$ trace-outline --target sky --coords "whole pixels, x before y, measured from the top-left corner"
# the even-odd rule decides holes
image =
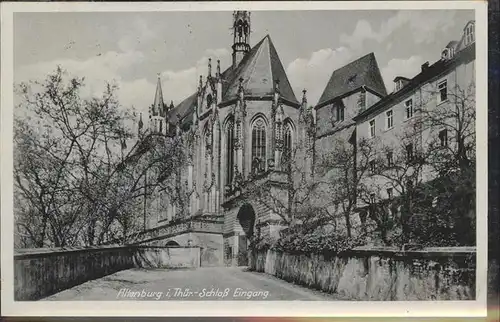
[[[96,95],[102,91],[106,81],[119,85],[118,95],[122,105],[144,112],[153,103],[158,73],[160,73],[165,102],[176,105],[195,91],[200,74],[206,77],[208,58],[220,59],[223,70],[230,65],[232,38],[232,12],[139,12],[135,13],[89,12],[14,13],[14,78],[16,83],[43,78],[59,65],[75,76],[85,77],[87,87],[84,95]],[[422,63],[438,61],[442,49],[451,40],[459,40],[467,21],[474,19],[473,10],[341,11],[260,11],[252,12],[250,41],[252,46],[269,33],[299,101],[302,89],[308,89],[308,104],[315,105],[334,70],[370,52],[374,52],[388,91],[392,91],[392,81],[395,76],[412,77],[418,73]]]

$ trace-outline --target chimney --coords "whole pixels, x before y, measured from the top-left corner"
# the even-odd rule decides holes
[[[421,65],[421,70],[422,72],[426,70],[428,67],[429,69],[429,63],[428,61],[426,62],[425,63]]]

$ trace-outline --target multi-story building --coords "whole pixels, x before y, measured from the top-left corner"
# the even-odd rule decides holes
[[[466,24],[460,41],[451,41],[444,47],[439,60],[432,64],[424,63],[420,72],[412,78],[398,77],[394,78],[394,90],[369,108],[361,112],[355,117],[357,146],[368,146],[372,149],[364,155],[359,154],[357,168],[365,167],[367,174],[363,180],[364,196],[360,196],[357,205],[361,208],[370,204],[384,204],[389,220],[399,220],[404,225],[413,218],[418,218],[419,209],[407,209],[415,203],[408,198],[416,198],[419,189],[427,188],[426,198],[432,199],[432,207],[436,207],[439,197],[433,197],[430,188],[430,183],[440,176],[441,180],[454,171],[466,167],[474,168],[468,163],[475,159],[475,120],[475,53],[474,20]],[[454,206],[468,208],[474,207],[464,201],[462,205],[455,204]],[[394,202],[404,194],[406,202]],[[470,210],[466,216],[471,218],[476,215]],[[401,206],[406,209],[404,215]]]
[[[261,199],[255,198],[247,188],[249,182],[262,186],[269,185],[271,190],[282,194],[281,204],[287,204],[287,179],[285,161],[292,153],[299,170],[292,171],[296,178],[314,177],[315,162],[341,142],[350,145],[353,154],[361,140],[376,140],[394,146],[402,142],[400,136],[418,115],[419,107],[424,102],[427,109],[450,106],[450,90],[458,85],[465,86],[474,79],[474,21],[467,24],[463,37],[459,42],[451,42],[444,50],[442,59],[432,65],[424,64],[420,73],[410,80],[402,77],[395,78],[396,90],[388,96],[374,54],[370,53],[333,72],[313,113],[313,109],[308,105],[305,90],[300,102],[296,98],[275,47],[268,34],[254,46],[250,46],[250,12],[238,11],[233,14],[233,26],[232,64],[223,71],[218,60],[207,62],[207,76],[200,76],[197,91],[176,106],[164,105],[160,78],[146,128],[140,118],[140,134],[160,133],[173,137],[186,137],[187,163],[175,173],[175,184],[186,198],[182,200],[176,194],[163,192],[145,201],[145,231],[142,235],[143,242],[165,245],[198,245],[202,247],[202,265],[239,264],[239,254],[246,251],[248,240],[255,233],[274,234],[283,227],[284,219],[277,210]],[[438,132],[439,138],[443,138],[442,129],[429,128],[419,134],[418,141],[426,141]]]
[[[150,201],[147,229],[154,229],[168,225],[179,216],[190,218],[191,222],[198,220],[200,227],[211,225],[216,231],[205,232],[203,228],[198,229],[197,234],[178,230],[171,236],[164,235],[160,243],[169,242],[185,244],[187,239],[194,244],[207,244],[208,239],[217,263],[221,265],[223,244],[227,261],[234,261],[240,252],[246,250],[247,237],[252,235],[256,223],[263,233],[271,233],[280,222],[280,218],[266,205],[250,198],[245,194],[244,183],[250,180],[261,180],[263,184],[282,181],[283,173],[281,169],[283,156],[301,141],[308,141],[309,128],[313,126],[312,109],[308,108],[305,92],[301,103],[296,98],[274,45],[268,34],[254,46],[250,47],[250,12],[236,11],[233,17],[233,26],[232,65],[222,72],[219,59],[214,67],[210,58],[207,65],[207,76],[200,76],[198,90],[172,109],[163,108],[161,84],[158,83],[155,100],[150,113],[147,133],[176,134],[193,137],[188,146],[188,166],[178,172],[179,183],[183,186],[188,197],[187,204],[181,206],[175,196],[165,194]],[[272,189],[280,189],[278,184]],[[206,237],[208,233],[215,236]]]
[[[474,115],[475,109],[475,52],[474,21],[470,21],[465,27],[463,35],[459,41],[450,41],[442,51],[440,59],[433,64],[425,63],[421,66],[421,72],[412,78],[396,77],[394,81],[394,91],[360,113],[355,117],[358,146],[361,141],[371,142],[375,149],[373,158],[385,162],[387,166],[404,162],[409,162],[420,153],[430,153],[430,150],[440,147],[455,151],[458,147],[456,140],[458,132],[473,142],[475,138],[475,119]],[[420,181],[424,182],[432,179],[435,174],[431,169],[422,169]],[[395,189],[392,193],[389,186],[382,191],[379,197],[386,198],[398,193]],[[377,188],[382,188],[384,179],[377,176],[373,179]]]

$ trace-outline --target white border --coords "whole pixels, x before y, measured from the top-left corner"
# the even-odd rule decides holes
[[[2,234],[1,235],[1,298],[3,315],[48,316],[235,316],[356,316],[360,317],[373,316],[437,317],[486,316],[487,268],[487,184],[488,180],[487,145],[487,1],[414,1],[370,2],[228,2],[132,3],[1,3],[1,56],[0,163],[1,197],[0,201]],[[88,12],[92,11],[107,12],[172,11],[230,11],[238,9],[257,10],[350,10],[473,9],[476,13],[476,51],[477,161],[477,262],[476,301],[394,302],[319,302],[302,301],[237,302],[208,301],[200,302],[133,302],[127,301],[97,302],[13,302],[13,224],[12,137],[13,117],[12,113],[13,99],[13,12]]]

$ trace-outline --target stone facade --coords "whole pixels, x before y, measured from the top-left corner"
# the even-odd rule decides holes
[[[401,84],[407,81],[412,91],[404,89],[388,95],[374,54],[370,53],[334,71],[318,103],[313,109],[307,102],[305,89],[301,102],[297,100],[269,34],[251,48],[250,41],[250,12],[238,11],[233,13],[233,62],[225,71],[221,71],[220,61],[208,60],[206,76],[200,76],[197,91],[176,106],[167,106],[164,102],[159,78],[154,103],[151,108],[147,126],[140,119],[139,134],[160,133],[170,137],[187,137],[188,165],[176,171],[174,180],[187,198],[182,205],[176,196],[163,193],[145,201],[147,208],[147,230],[154,234],[155,245],[165,244],[173,238],[183,247],[189,240],[203,248],[213,249],[218,264],[237,265],[246,262],[240,258],[247,252],[248,240],[258,229],[260,233],[276,235],[283,226],[282,220],[271,207],[254,199],[245,186],[250,181],[260,180],[259,184],[273,184],[274,191],[279,191],[287,179],[283,171],[283,157],[294,150],[295,162],[301,170],[293,174],[298,178],[314,174],[315,162],[340,142],[350,145],[354,152],[360,139],[366,136],[369,120],[375,118],[380,122],[388,109],[394,109],[394,128],[389,131],[378,129],[377,135],[384,135],[384,141],[397,140],[395,127],[402,128],[403,102],[426,86],[430,86],[443,77],[463,80],[474,76],[474,61],[464,64],[448,63],[441,74],[430,77],[417,76],[411,80],[401,78]],[[463,45],[463,39],[454,49],[457,57],[466,52],[471,44]],[[202,226],[207,220],[218,226],[215,230]],[[440,68],[443,59],[428,68],[434,71]],[[207,234],[215,234],[213,238],[200,238]],[[200,229],[185,228],[199,224]],[[150,243],[152,239],[144,237],[144,241]],[[283,189],[284,203],[287,197]],[[455,61],[453,57],[445,60]]]

